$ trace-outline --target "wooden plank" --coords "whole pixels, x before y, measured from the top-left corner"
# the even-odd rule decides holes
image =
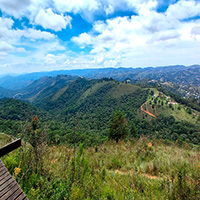
[[[21,193],[20,196],[19,196],[14,200],[23,200],[27,199],[28,200],[28,199],[24,193]]]
[[[6,199],[7,200],[7,199],[12,200],[14,200],[19,197],[17,196],[20,196],[22,192],[23,193],[21,189],[19,187],[13,194]]]
[[[10,184],[11,186],[16,183],[13,178],[11,178],[7,181],[1,186],[0,197],[4,194],[6,190],[10,188]]]
[[[0,181],[1,181],[7,177],[8,176],[9,176],[11,175],[7,172],[6,172],[0,176]]]
[[[8,172],[8,170],[4,167],[5,168],[1,167],[3,168],[0,170],[0,176],[1,176],[6,172]]]
[[[16,200],[14,199],[23,200],[28,200],[28,199],[21,189],[17,182],[14,179],[9,173],[7,169],[4,165],[0,159],[0,162],[0,196],[0,200]]]
[[[0,149],[0,157],[1,157],[7,154],[21,146],[21,139],[20,139],[13,141],[13,142],[8,144],[5,146],[1,148]]]
[[[9,179],[13,178],[9,175],[10,176],[7,176],[2,180],[0,182],[0,192],[2,187],[1,187],[4,183],[5,186],[5,183],[9,181]]]
[[[6,191],[4,195],[0,197],[2,199],[7,199],[19,189],[18,184],[16,183]]]
[[[4,188],[4,190],[0,192],[0,200],[2,197],[3,196],[7,193],[16,185],[18,184],[14,181],[12,182]]]
[[[4,165],[2,164],[4,163],[0,162],[0,168]]]

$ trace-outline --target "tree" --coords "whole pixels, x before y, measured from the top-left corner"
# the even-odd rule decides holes
[[[130,129],[130,133],[131,137],[133,137],[138,138],[139,136],[138,135],[138,131],[136,127],[134,122],[132,122]]]
[[[39,164],[41,168],[41,173],[43,170],[43,165],[42,154],[43,154],[45,150],[44,147],[46,143],[45,140],[46,142],[47,137],[46,128],[41,128],[40,125],[39,120],[37,116],[34,116],[32,119],[32,120],[31,124],[28,124],[28,128],[26,128],[26,134],[25,136],[27,141],[29,142],[33,149],[35,160],[35,170],[37,174],[38,172]]]
[[[155,91],[151,90],[150,95],[153,96],[154,96],[154,92]]]
[[[116,111],[113,115],[110,122],[109,129],[109,139],[113,139],[114,140],[118,143],[119,139],[123,139],[128,135],[129,131],[128,126],[128,122],[123,112],[121,111]]]

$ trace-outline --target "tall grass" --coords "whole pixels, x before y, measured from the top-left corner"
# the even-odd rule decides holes
[[[77,148],[70,148],[66,145],[54,146],[42,146],[45,150],[42,159],[43,161],[42,172],[36,174],[34,168],[34,156],[30,146],[26,146],[14,153],[12,153],[2,159],[12,174],[15,167],[18,167],[20,162],[21,172],[16,178],[29,199],[115,199],[182,199],[200,199],[200,152],[192,149],[188,146],[180,147],[175,144],[167,145],[161,140],[150,140],[145,137],[141,137],[138,141],[132,140],[125,142],[120,140],[117,145],[114,141],[106,142],[99,146],[84,149],[84,144]]]

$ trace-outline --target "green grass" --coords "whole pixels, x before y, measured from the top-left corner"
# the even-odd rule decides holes
[[[177,121],[187,121],[191,123],[199,123],[198,118],[199,120],[200,112],[196,111],[197,110],[192,109],[192,114],[189,114],[187,111],[188,107],[179,103],[172,105],[172,108],[169,107],[169,104],[165,104],[168,102],[175,102],[174,99],[171,98],[167,99],[167,96],[163,94],[162,97],[156,97],[157,101],[157,104],[154,103],[155,98],[154,96],[149,95],[147,99],[147,101],[148,103],[146,108],[152,113],[156,115],[162,114],[166,116],[170,115],[174,116]],[[152,88],[150,89],[154,91],[154,93],[158,95],[158,93],[156,89],[154,88]],[[163,100],[163,105],[161,105],[161,103]],[[154,108],[152,108],[152,105],[154,104]],[[177,108],[181,107],[180,108],[180,109]],[[151,101],[151,106],[150,104]]]
[[[92,95],[93,94],[99,89],[105,85],[106,85],[109,83],[105,81],[103,82],[101,82],[97,83],[83,93],[80,99],[84,99],[83,100],[87,98],[87,97]]]
[[[111,97],[114,98],[119,98],[124,95],[128,95],[135,92],[139,87],[131,84],[120,83],[116,86],[117,87],[113,89],[110,93]]]
[[[10,136],[3,133],[0,133],[0,147],[2,147],[7,144],[11,142],[12,140]]]
[[[62,93],[63,95],[67,90],[69,86],[67,84],[66,86],[62,88],[62,89],[55,93],[56,94],[52,97],[52,101],[54,101],[58,100],[61,95],[62,97]]]
[[[185,142],[184,146],[180,147],[173,143],[169,146],[164,144],[162,140],[150,140],[142,136],[139,141],[133,140],[127,142],[121,141],[118,144],[114,142],[106,142],[99,146],[93,147],[83,150],[82,147],[75,150],[68,148],[67,145],[53,146],[43,146],[42,160],[38,161],[43,163],[42,167],[43,171],[38,170],[36,175],[34,171],[34,160],[30,153],[30,147],[23,150],[21,154],[19,150],[17,154],[11,154],[3,159],[12,174],[14,167],[21,165],[21,174],[17,178],[21,180],[21,186],[30,199],[114,199],[112,200],[130,199],[199,199],[200,195],[199,191],[200,165],[200,152],[196,149],[191,149]],[[31,165],[31,171],[23,176]],[[20,155],[26,155],[26,157],[20,157]],[[152,146],[149,144],[151,142]]]

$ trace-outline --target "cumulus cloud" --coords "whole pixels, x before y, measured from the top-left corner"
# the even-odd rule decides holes
[[[55,37],[55,35],[45,31],[42,31],[33,29],[29,28],[31,29],[28,29],[24,31],[22,31],[22,34],[23,36],[32,40],[37,40],[42,39],[47,40],[54,39]]]
[[[169,20],[174,19],[182,20],[183,19],[191,18],[195,16],[200,14],[200,2],[197,2],[193,0],[187,1],[189,0],[183,0],[179,1],[175,4],[170,5],[166,13],[167,17]]]
[[[48,64],[55,64],[56,63],[55,59],[55,55],[51,54],[48,54],[45,59],[45,63]]]
[[[47,29],[51,29],[57,31],[62,31],[60,30],[65,29],[68,24],[71,28],[71,22],[72,18],[69,16],[64,16],[63,14],[59,15],[54,13],[51,8],[45,10],[41,9],[35,19],[35,23],[42,26],[43,28]]]
[[[172,5],[163,13],[156,13],[157,1],[143,1],[142,4],[135,5],[138,10],[138,15],[133,15],[131,18],[127,17],[119,17],[108,19],[105,21],[98,21],[93,24],[93,32],[81,34],[73,41],[80,45],[92,45],[93,48],[90,53],[94,55],[94,62],[109,66],[118,66],[126,61],[127,65],[130,58],[130,67],[131,63],[146,63],[145,59],[151,57],[150,63],[156,63],[156,57],[158,62],[162,57],[162,62],[166,61],[170,64],[166,59],[165,55],[165,51],[172,55],[181,52],[177,50],[182,48],[182,53],[188,51],[188,49],[183,46],[190,48],[193,46],[197,50],[196,40],[200,40],[200,37],[194,36],[192,35],[198,35],[200,30],[198,24],[199,24],[198,20],[194,21],[182,22],[181,19],[185,19],[185,17],[191,17],[195,15],[191,11],[187,11],[184,15],[180,15],[188,5],[197,15],[199,9],[194,8],[200,4],[193,2],[183,1],[182,5],[178,2]],[[178,17],[172,17],[172,9],[180,5],[182,6],[180,10],[177,7]],[[174,59],[170,58],[173,65]],[[134,61],[130,57],[134,57]],[[106,53],[103,52],[106,48]],[[179,55],[175,58],[181,57]],[[120,59],[116,59],[118,56]]]
[[[27,8],[27,7],[31,5],[32,1],[33,0],[0,0],[0,8],[2,11],[7,13],[17,18],[19,18],[20,17],[22,12],[24,12]]]
[[[200,2],[197,0],[181,0],[177,1],[173,0],[168,1],[158,0],[86,0],[42,0],[0,0],[0,8],[3,12],[4,17],[0,17],[0,39],[1,43],[0,54],[1,61],[9,55],[7,62],[11,62],[15,63],[17,56],[13,56],[14,51],[23,53],[28,56],[23,58],[23,63],[32,66],[41,64],[44,69],[56,67],[70,67],[74,68],[97,67],[140,66],[178,64],[189,64],[200,62],[200,57],[195,53],[200,51],[200,20],[194,17],[200,16]],[[92,29],[87,32],[84,28],[78,37],[75,29],[76,37],[72,37],[69,41],[63,41],[59,39],[60,33],[53,34],[48,30],[44,31],[35,29],[35,25],[40,25],[45,29],[50,29],[56,31],[62,31],[71,25],[72,18],[68,14],[70,13],[78,14],[83,18],[92,24]],[[24,29],[19,29],[13,27],[15,19],[23,16],[27,17],[31,23],[31,27],[24,24]],[[70,47],[72,41],[81,48],[81,53],[67,49]],[[157,9],[161,4],[170,5],[164,12],[158,12]],[[117,15],[119,10],[130,15],[121,17],[112,17]],[[24,46],[31,48],[35,50],[25,50]],[[94,21],[98,18],[102,20],[101,15],[105,20]],[[16,66],[20,66],[22,62],[18,61]],[[5,17],[10,15],[15,17],[13,18]],[[88,47],[86,52],[84,52],[84,47]],[[76,58],[68,57],[73,54]],[[131,12],[135,13],[130,17]],[[58,57],[58,52],[62,52]]]
[[[3,17],[4,18],[0,18],[0,27],[3,28],[8,28],[8,29],[12,28],[14,22],[11,18],[7,18]]]
[[[90,35],[86,33],[83,33],[78,36],[80,37],[73,37],[71,40],[79,45],[80,45],[81,48],[84,48],[85,46],[93,43],[92,39],[93,39]]]

